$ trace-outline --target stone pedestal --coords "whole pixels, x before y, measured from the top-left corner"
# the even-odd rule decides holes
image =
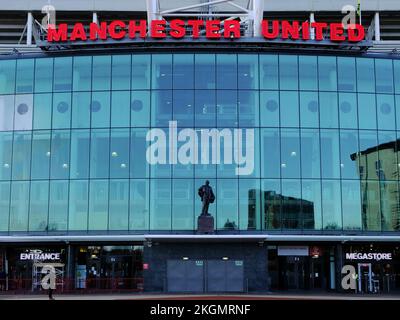
[[[213,216],[209,215],[200,215],[198,218],[198,224],[197,233],[200,234],[210,234],[214,233],[214,220]]]

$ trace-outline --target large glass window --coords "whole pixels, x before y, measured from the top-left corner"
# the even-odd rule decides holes
[[[322,214],[321,191],[321,180],[306,180],[302,179],[302,194],[301,198],[302,202],[303,229],[310,230],[321,230],[322,226]]]
[[[72,96],[72,119],[71,124],[72,128],[90,128],[91,108],[91,92],[74,92]]]
[[[260,215],[261,211],[260,190],[260,180],[256,179],[239,179],[239,226],[240,230],[261,230],[261,219]]]
[[[130,101],[131,95],[130,91],[114,91],[111,95],[111,127],[130,127],[130,110],[132,105]],[[141,106],[143,109],[143,101]],[[149,109],[147,109],[147,114]]]
[[[149,226],[149,207],[150,203],[149,188],[149,180],[141,179],[132,179],[130,182],[130,200],[129,223],[129,230],[147,230]]]
[[[260,107],[261,127],[279,127],[280,121],[279,97],[279,93],[276,91],[260,91]]]
[[[68,202],[69,180],[50,180],[49,206],[49,212],[48,231],[63,231],[67,230],[68,220]]]
[[[48,210],[49,188],[49,181],[32,181],[30,188],[30,196],[29,219],[29,231],[49,231],[48,220]]]
[[[377,127],[376,107],[375,94],[358,94],[358,113],[359,129],[376,129]]]
[[[70,130],[52,130],[51,151],[51,179],[68,179],[69,175],[70,163]]]
[[[9,227],[9,220],[10,198],[10,182],[0,182],[0,231],[8,231]]]
[[[377,94],[377,111],[378,125],[378,129],[383,130],[395,130],[395,122],[396,118],[394,104],[394,99],[393,95],[389,95]]]
[[[10,180],[11,175],[12,163],[12,154],[13,136],[12,132],[0,132],[0,180]]]
[[[35,129],[50,129],[52,120],[52,94],[34,94],[34,105],[33,128]]]
[[[131,63],[131,55],[112,55],[112,79],[111,83],[112,87],[112,90],[130,90],[131,84],[130,85],[131,77],[131,73],[130,75],[131,69],[130,67]]]
[[[378,151],[377,147],[378,143],[377,138],[377,132],[368,130],[359,130],[359,142],[360,150],[359,154],[353,156],[354,161],[356,161],[358,168],[359,178],[363,180],[368,179],[376,180],[378,178],[377,174],[376,167],[378,163]]]
[[[150,230],[171,230],[171,194],[172,196],[171,187],[171,179],[151,179],[150,182],[150,195],[151,199],[150,206]]]
[[[71,125],[71,93],[54,93],[53,96],[53,107],[52,116],[53,114],[52,127],[58,129],[69,128]]]
[[[194,111],[195,107],[194,102],[194,92],[191,90],[173,90],[173,117],[174,121],[177,121],[177,126],[185,128],[186,127],[193,127],[194,123]]]
[[[195,79],[195,89],[215,89],[216,85],[216,68],[215,64],[216,62],[216,58],[214,54],[195,54],[195,71],[194,75]]]
[[[129,203],[129,180],[110,180],[110,188],[109,192],[110,196],[109,205],[109,230],[128,230]]]
[[[231,127],[238,127],[238,102],[237,91],[227,90],[217,90],[217,126],[226,128]]]
[[[268,89],[277,90],[279,87],[279,72],[278,59],[278,55],[260,55],[260,89]]]
[[[236,230],[239,228],[238,213],[238,180],[234,179],[221,179],[217,181],[217,192],[216,196],[217,200],[216,202],[217,206],[217,229],[224,230]]]
[[[381,209],[382,213],[382,231],[399,231],[399,208],[398,210],[399,196],[398,183],[395,181],[381,181],[380,186]]]
[[[147,55],[142,55],[132,55],[132,70],[131,74],[132,76],[131,83],[132,89],[149,89],[150,87],[151,62],[151,55],[145,54]]]
[[[299,180],[282,180],[281,215],[281,225],[283,229],[303,229],[303,221],[301,213],[301,207],[302,203],[301,194],[301,186]]]
[[[129,157],[130,137],[130,133],[128,128],[126,129],[111,129],[110,146],[110,178],[129,178]]]
[[[194,58],[193,54],[173,54],[173,88],[178,89],[194,89]]]
[[[14,95],[3,95],[1,96],[0,97],[0,131],[9,131],[13,130],[14,110]]]
[[[172,230],[192,230],[195,228],[194,221],[195,214],[194,213],[194,197],[197,197],[197,193],[194,193],[194,183],[193,179],[174,179],[172,183]]]
[[[1,61],[0,62],[0,94],[11,94],[15,92],[15,74],[16,60],[3,60]]]
[[[260,123],[259,122],[259,95],[258,91],[239,91],[238,98],[238,109],[239,123],[239,127],[259,127]]]
[[[261,214],[263,230],[281,229],[281,202],[282,196],[280,182],[279,180],[267,179],[269,180],[262,180],[261,182],[262,186],[261,190],[262,212]]]
[[[88,180],[70,180],[69,203],[68,226],[69,231],[86,231],[88,226],[88,189]]]
[[[280,122],[282,127],[299,127],[299,101],[298,92],[294,91],[293,92],[289,91],[280,91]]]
[[[109,174],[110,144],[109,146],[110,135],[110,131],[107,129],[96,129],[91,131],[90,150],[90,178],[108,178]]]
[[[375,92],[375,74],[374,59],[362,58],[356,58],[357,70],[357,87],[359,92]]]
[[[12,163],[12,180],[27,180],[30,178],[31,140],[31,132],[17,131],[14,134],[13,152]]]
[[[216,85],[217,89],[237,89],[238,72],[237,67],[237,54],[217,54],[216,60],[217,64],[216,75]]]
[[[300,92],[300,127],[310,127],[315,128],[319,127],[319,101],[317,92]]]
[[[31,179],[35,180],[36,179],[49,179],[50,169],[50,163],[51,149],[50,145],[51,141],[51,136],[50,131],[34,131],[32,137],[32,156],[31,171],[32,169]]]
[[[238,89],[259,89],[259,78],[258,55],[254,54],[239,54],[238,57]]]
[[[338,130],[325,129],[320,131],[321,137],[321,160],[322,178],[340,178],[340,167],[339,163],[340,159],[339,152],[340,148],[339,147],[339,134]]]
[[[90,131],[82,129],[80,130],[71,130],[71,137],[70,174],[70,179],[87,179],[89,176],[89,165],[90,143]]]
[[[89,207],[88,230],[108,230],[108,214],[109,184],[109,180],[91,180],[89,190]]]
[[[281,129],[281,168],[282,178],[300,178],[300,138],[298,129]]]
[[[356,73],[355,58],[342,57],[338,57],[338,90],[341,91],[348,91],[355,92],[357,88],[356,87],[357,82],[356,81]]]
[[[261,176],[267,178],[279,178],[280,174],[281,166],[283,166],[283,163],[281,163],[280,150],[280,134],[279,129],[262,129],[261,132]]]
[[[16,85],[16,93],[32,93],[33,91],[34,66],[34,59],[18,59],[17,62]]]
[[[298,90],[298,56],[294,55],[279,55],[279,82],[280,90]]]
[[[24,182],[20,181],[13,181],[11,184],[11,192],[10,215],[10,231],[27,231],[28,229],[29,200],[30,192],[30,182],[28,181]]]
[[[92,99],[90,107],[91,113],[91,128],[108,128],[110,125],[110,92],[92,92]]]
[[[195,127],[203,128],[208,127],[214,127],[215,129],[216,123],[216,95],[214,90],[197,90],[193,93],[195,94],[194,100],[195,106]]]
[[[53,63],[54,59],[50,58],[40,58],[35,60],[35,79],[34,83],[35,89],[35,93],[44,92],[51,92],[53,88]]]
[[[82,56],[80,57],[74,57],[73,64],[73,91],[90,91],[92,82],[91,83],[92,77],[92,56]]]
[[[145,129],[131,129],[130,146],[130,166],[129,164],[130,172],[130,178],[144,178],[149,177],[149,165],[146,158],[146,154],[149,144],[146,140],[146,135],[148,131]]]
[[[323,229],[328,230],[340,230],[342,227],[341,201],[341,186],[339,180],[322,180],[322,197],[323,219]]]
[[[348,230],[362,230],[361,217],[361,211],[362,213],[361,204],[361,197],[360,182],[352,180],[342,180],[341,184],[342,186],[342,201],[343,223],[343,229]]]
[[[152,89],[172,89],[172,54],[152,54]]]
[[[150,95],[149,91],[132,91],[131,94],[130,108],[131,120],[131,127],[148,127],[150,124]]]
[[[324,91],[337,91],[337,80],[336,61],[336,57],[320,56],[318,58],[319,84],[319,90]]]
[[[339,93],[339,103],[340,127],[343,128],[357,128],[358,124],[357,117],[357,102],[356,95],[352,93]]]
[[[361,183],[361,193],[362,213],[361,213],[363,229],[367,231],[381,231],[381,226],[383,218],[382,216],[381,209],[380,188],[380,184],[378,181],[364,180]]]
[[[394,74],[395,92],[397,94],[399,94],[400,92],[400,60],[393,60]]]
[[[110,90],[111,86],[111,56],[94,56],[92,62],[93,66],[92,71],[92,90],[96,91],[105,90]]]
[[[390,59],[375,59],[375,63],[376,83],[376,92],[379,93],[392,93],[394,92],[393,85],[393,71],[392,60]]]
[[[339,128],[338,121],[339,118],[338,113],[338,100],[337,93],[324,92],[320,92],[319,96],[320,114],[320,124],[321,128]]]
[[[340,135],[340,155],[341,159],[340,161],[341,175],[342,179],[358,179],[358,171],[357,162],[353,160],[355,155],[359,151],[358,140],[358,132],[353,130],[341,130]]]
[[[321,168],[320,163],[320,135],[318,129],[301,129],[300,136],[301,134],[301,173],[303,178],[320,178],[320,172]]]
[[[53,91],[59,92],[62,91],[71,91],[72,87],[72,57],[62,57],[58,58],[54,58],[54,74]]]
[[[33,120],[33,94],[27,94],[23,95],[15,95],[15,103],[14,124],[14,130],[32,130]]]
[[[169,90],[164,90],[160,91],[152,91],[151,96],[152,94],[151,101],[151,125],[155,127],[168,127],[169,123],[172,119],[172,92]]]
[[[393,131],[379,131],[378,134],[378,141],[379,145],[378,149],[379,157],[378,163],[376,165],[376,174],[378,175],[378,179],[382,182],[389,180],[397,180],[399,176],[399,168],[398,163],[397,151],[399,147],[398,143],[396,139],[396,133]]]
[[[318,76],[317,57],[313,56],[299,56],[299,78],[300,90],[318,90]]]

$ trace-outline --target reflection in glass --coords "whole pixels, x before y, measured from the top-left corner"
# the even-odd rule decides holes
[[[110,180],[109,191],[109,230],[128,230],[129,203],[129,180]]]
[[[336,57],[323,56],[319,56],[318,59],[319,81],[319,90],[324,91],[336,91],[337,89],[337,82],[336,61]]]
[[[360,182],[357,180],[342,180],[341,184],[342,186],[342,193],[343,227],[344,230],[362,230],[361,218],[361,214],[362,210],[361,205],[361,197]]]
[[[30,158],[31,150],[31,132],[27,131],[26,132],[22,131],[15,131],[14,134],[13,152],[12,161],[12,180],[28,180],[30,176],[30,162],[31,156]]]
[[[14,130],[32,130],[33,120],[33,94],[27,94],[23,95],[15,95],[15,103],[14,124]],[[11,105],[8,106],[11,107]]]
[[[70,163],[71,161],[70,170],[70,179],[87,179],[89,176],[89,166],[90,136],[90,130],[71,130],[71,148]]]
[[[377,171],[376,170],[376,166],[378,163],[378,152],[377,147],[378,143],[377,138],[377,131],[361,130],[359,132],[359,138],[360,154],[353,154],[352,157],[353,160],[357,161],[357,165],[359,174],[359,178],[362,180],[374,180],[378,179]]]
[[[339,144],[339,134],[338,130],[326,129],[320,131],[321,137],[321,158],[322,178],[340,178],[340,164],[339,149],[340,151]]]
[[[112,77],[111,86],[112,84],[112,90],[130,90],[131,70],[130,66],[131,64],[131,55],[112,55],[112,72],[111,70]]]
[[[215,68],[216,59],[215,54],[195,54],[195,71],[194,75],[195,79],[195,89],[215,89],[216,85],[216,66]]]
[[[48,209],[49,181],[31,181],[30,191],[29,222],[29,231],[49,231],[48,220]]]
[[[237,127],[238,123],[238,104],[237,91],[227,90],[217,90],[217,126],[226,128],[231,127]]]
[[[280,90],[298,90],[298,55],[279,55],[279,80]]]
[[[376,92],[379,93],[393,93],[393,73],[392,60],[390,59],[375,59],[375,63],[376,83]]]
[[[306,127],[319,128],[319,109],[318,92],[300,92],[300,117],[301,127]]]
[[[50,182],[49,210],[49,214],[48,231],[63,231],[67,230],[68,218],[68,212],[69,180],[54,180]]]
[[[176,89],[194,89],[194,58],[193,54],[173,54],[173,87]]]
[[[51,129],[52,113],[52,94],[34,94],[34,108],[33,125],[33,129]],[[0,109],[1,107],[1,101],[0,103]],[[1,123],[0,126],[1,128]]]
[[[131,122],[131,127],[148,127],[150,124],[150,95],[149,91],[132,91],[131,94],[130,106]]]
[[[307,213],[303,216],[308,216],[310,212],[313,216],[313,205],[311,202],[301,199],[301,188],[299,180],[282,180],[281,210],[282,218],[281,225],[283,229],[302,229],[303,225],[301,211],[303,203],[305,213]]]
[[[279,127],[279,118],[280,114],[279,105],[279,95],[277,91],[260,91],[260,107],[261,127]]]
[[[70,155],[70,130],[52,130],[51,151],[51,179],[68,179],[69,175],[70,161],[69,157]]]
[[[129,224],[129,230],[147,230],[149,225],[149,199],[150,201],[149,192],[149,180],[141,179],[132,179],[130,182],[130,201]]]
[[[317,69],[318,71],[317,62],[317,57],[313,56],[299,56],[299,78],[300,90],[318,90],[318,78]]]
[[[357,117],[357,102],[356,95],[352,93],[339,93],[339,107],[340,123],[340,127],[343,128],[352,128],[356,129],[358,124]]]
[[[93,56],[93,62],[92,60],[93,65],[92,72],[92,90],[96,91],[99,90],[110,90],[111,86],[111,56]]]
[[[92,56],[78,56],[73,58],[74,59],[73,64],[73,91],[91,91],[92,69]]]
[[[171,198],[172,194],[171,189],[171,179],[151,179],[150,182],[150,195],[151,199],[150,208],[150,230],[171,230]]]
[[[5,96],[0,96],[0,131],[9,131],[13,130],[14,110],[14,95],[3,95]]]
[[[235,179],[221,179],[217,181],[217,194],[216,198],[217,212],[217,217],[216,221],[217,229],[222,230],[234,230],[238,229],[239,225],[238,216],[238,181]]]
[[[129,134],[130,136],[129,129],[111,129],[110,146],[110,178],[129,178],[129,145],[130,141]]]
[[[114,91],[111,95],[111,127],[129,127],[130,123],[130,111],[131,107],[130,96],[130,91]]]
[[[24,182],[18,181],[12,181],[11,184],[11,192],[10,215],[10,231],[27,231],[28,227],[29,202],[25,200],[29,198],[29,181]]]
[[[378,94],[376,95],[377,99],[377,111],[378,125],[378,129],[383,130],[395,130],[395,118],[396,120],[393,95],[386,95]]]
[[[15,92],[15,74],[16,60],[3,60],[1,61],[0,62],[0,94],[11,94]]]
[[[59,57],[54,59],[54,76],[53,91],[57,92],[64,91],[71,91],[72,87],[72,57]]]
[[[173,90],[173,118],[177,123],[178,128],[181,127],[185,128],[186,127],[193,127],[194,123],[194,108],[195,110],[194,101],[194,92],[191,90]]]
[[[91,115],[91,128],[106,128],[110,126],[110,92],[92,92],[92,100],[90,105]]]
[[[149,145],[149,144],[146,140],[147,129],[137,129],[131,128],[130,149],[130,166],[129,164],[130,172],[130,178],[144,178],[149,177],[149,165],[146,159],[146,151]]]
[[[374,59],[364,58],[356,58],[357,64],[357,88],[359,92],[375,92],[375,80]]]
[[[88,230],[108,230],[108,214],[109,184],[109,180],[90,180],[89,197],[89,211]]]
[[[300,145],[299,130],[295,129],[281,129],[281,168],[282,178],[300,178]]]
[[[374,94],[358,94],[358,111],[359,129],[376,129],[377,125],[376,109],[375,96]]]
[[[338,100],[337,93],[324,92],[320,92],[319,96],[320,114],[320,124],[321,128],[339,128],[338,121],[339,118],[338,113]]]
[[[34,80],[35,93],[44,92],[51,92],[53,88],[53,58],[37,58],[35,61],[35,82]]]
[[[215,102],[216,98],[214,90],[197,90],[193,93],[195,94],[194,100],[195,106],[195,121],[194,125],[199,128],[214,127],[216,126],[216,104]]]
[[[237,71],[237,54],[217,54],[216,63],[217,68],[216,71],[216,89],[237,89],[237,76],[238,78]]]
[[[152,89],[172,89],[172,54],[152,54]]]
[[[151,62],[151,55],[145,54],[134,54],[132,57],[132,73],[131,71],[132,79],[132,89],[149,89],[150,87]]]
[[[194,197],[198,195],[193,192],[194,188],[193,179],[175,179],[172,183],[172,230],[194,230]]]
[[[341,91],[346,91],[355,92],[356,90],[356,77],[355,62],[355,58],[343,57],[338,57],[338,90]]]
[[[34,66],[34,59],[18,59],[17,61],[16,78],[16,93],[31,93],[33,92],[33,88]]]
[[[259,80],[258,73],[259,75],[258,69],[259,71],[258,62],[258,55],[252,54],[239,54],[238,57],[238,89],[259,89]]]
[[[262,202],[262,222],[263,230],[281,229],[281,195],[280,180],[275,180],[269,179],[267,180],[262,180],[261,198]]]
[[[91,112],[90,108],[91,102],[91,92],[74,92],[72,96],[72,128],[90,128],[90,122]]]
[[[53,96],[52,120],[52,127],[55,129],[60,129],[69,128],[71,125],[71,93],[54,93]]]
[[[13,136],[12,132],[0,132],[0,180],[10,180],[11,175],[12,161],[12,152]]]
[[[323,225],[323,229],[328,230],[337,230],[342,228],[341,200],[341,186],[339,180],[322,180],[322,197],[323,219],[322,217]]]
[[[259,127],[259,96],[258,91],[239,91],[238,96],[238,109],[239,123],[239,127]]]
[[[32,180],[39,179],[49,179],[50,159],[51,154],[50,150],[50,146],[51,138],[50,131],[34,131],[32,137],[32,150],[31,171],[32,169],[31,178]]]
[[[352,154],[359,152],[358,141],[358,135],[357,131],[349,130],[341,130],[340,135],[340,155],[341,159],[340,163],[341,173],[341,177],[345,179],[358,179],[358,168],[356,164],[352,159]]]
[[[109,172],[109,157],[110,153],[109,138],[110,133],[108,129],[96,129],[91,131],[91,137],[90,144],[91,142],[90,151],[90,178],[108,178]]]
[[[322,214],[321,191],[321,184],[320,180],[302,180],[302,207],[303,225],[303,229],[308,230],[321,230],[322,226]]]
[[[169,90],[155,91],[154,89],[151,93],[152,97],[151,98],[151,125],[155,127],[168,127],[169,123],[172,119],[172,92]]]
[[[76,231],[83,230],[81,231],[87,230],[88,216],[88,180],[72,180],[68,183],[70,184],[69,199],[68,229],[71,230]]]
[[[10,182],[0,182],[0,232],[3,231],[8,231],[9,227],[9,216],[10,194]]]
[[[381,224],[382,220],[380,203],[381,205],[379,181],[363,180],[361,182],[361,189],[362,211],[362,221],[363,229],[367,231],[381,231]]]
[[[320,172],[321,168],[320,163],[320,137],[318,129],[301,129],[301,170],[302,178],[320,178]]]
[[[399,190],[397,181],[381,181],[379,185],[380,187],[380,199],[382,215],[382,231],[396,231],[400,230],[400,222],[399,199]]]
[[[261,176],[267,178],[279,178],[281,170],[280,147],[280,134],[279,129],[262,129],[261,132]]]
[[[278,71],[279,73],[278,60],[278,55],[271,55],[265,54],[259,56],[260,62],[260,83],[261,89],[268,89],[277,90],[279,87],[279,76]]]
[[[256,179],[239,179],[239,226],[240,230],[261,230],[260,208],[261,210],[260,195],[260,180]]]

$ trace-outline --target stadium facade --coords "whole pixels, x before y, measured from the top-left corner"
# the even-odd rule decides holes
[[[22,1],[1,5],[0,25],[0,291],[40,291],[41,268],[48,263],[57,269],[57,291],[92,290],[119,290],[157,292],[264,292],[284,290],[342,291],[342,266],[353,265],[358,273],[356,292],[392,293],[400,290],[400,196],[399,191],[400,75],[399,4],[394,1],[366,1],[354,13],[357,30],[342,28],[343,6],[358,4],[339,1],[328,4],[306,1],[167,1],[115,1],[111,4],[95,0],[87,4],[64,1]],[[217,199],[208,209],[214,220],[214,232],[198,233],[198,219],[202,205],[197,190],[208,179]],[[276,30],[265,21],[278,21]],[[361,24],[363,37],[359,39]]]

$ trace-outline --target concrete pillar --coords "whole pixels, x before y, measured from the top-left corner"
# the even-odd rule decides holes
[[[375,37],[375,41],[380,41],[380,17],[379,12],[376,12],[374,18],[374,27]]]
[[[264,5],[264,1],[262,0],[253,0],[253,5],[252,9],[253,13],[253,36],[256,37],[261,37],[262,35],[262,31],[261,24],[263,19]]]
[[[151,21],[153,20],[157,20],[161,19],[161,16],[159,15],[158,0],[146,0],[147,14],[147,18],[148,30],[149,34],[151,30]]]
[[[27,39],[26,44],[28,45],[32,45],[32,41],[33,17],[31,12],[28,12],[27,21]]]

